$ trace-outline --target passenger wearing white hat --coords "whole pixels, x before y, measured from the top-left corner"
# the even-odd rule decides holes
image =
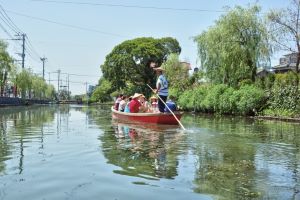
[[[143,94],[135,93],[132,97],[132,99],[129,104],[129,107],[130,113],[135,113],[139,112],[139,110],[141,106],[141,104],[138,100],[142,95]]]

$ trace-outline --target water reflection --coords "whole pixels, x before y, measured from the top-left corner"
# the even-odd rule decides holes
[[[12,157],[15,150],[18,150],[18,154],[19,159],[18,166],[18,173],[21,174],[23,170],[24,152],[25,144],[33,140],[37,140],[40,142],[41,148],[43,148],[44,126],[48,123],[52,122],[54,118],[55,109],[42,106],[33,106],[26,109],[26,111],[23,107],[7,108],[1,108],[0,121],[0,133],[1,131],[0,140],[1,147],[0,152],[0,175],[5,169],[5,161],[10,159]]]
[[[100,191],[109,194],[106,199],[116,199],[115,191],[123,191],[122,195],[128,195],[126,199],[132,199],[127,190],[144,191],[140,194],[151,191],[155,198],[174,199],[178,195],[187,196],[191,199],[201,199],[213,197],[219,199],[299,199],[300,192],[300,125],[291,123],[266,121],[235,117],[218,117],[184,114],[182,121],[188,131],[184,132],[177,126],[167,126],[127,123],[120,121],[112,121],[109,106],[90,107],[86,106],[65,106],[42,106],[7,108],[0,108],[0,200],[3,194],[8,193],[5,199],[19,199],[25,193],[29,199],[58,199],[86,197],[95,197],[82,199],[96,199]],[[43,192],[32,193],[27,185],[37,188],[41,187]],[[18,196],[10,189],[16,186],[22,194]],[[57,190],[61,192],[59,196],[54,195]],[[53,190],[48,190],[49,184]]]
[[[196,135],[193,143],[198,162],[195,177],[195,192],[220,195],[225,199],[262,199],[295,199],[299,198],[300,186],[299,187],[300,153],[299,147],[300,141],[300,124],[278,122],[274,121],[263,121],[246,118],[227,118],[207,116],[191,116],[186,116],[186,120],[194,126],[201,127],[202,131],[210,134],[202,141]]]
[[[187,149],[183,149],[177,142],[184,141],[186,137],[177,126],[165,126],[151,125],[151,127],[140,124],[130,124],[122,122],[114,121],[112,123],[113,131],[106,131],[101,139],[103,143],[103,152],[109,163],[121,167],[119,170],[114,170],[114,173],[125,175],[157,180],[159,178],[163,178],[172,179],[177,176],[178,156],[184,153]]]

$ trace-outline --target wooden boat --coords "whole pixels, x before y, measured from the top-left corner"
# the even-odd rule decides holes
[[[163,124],[176,125],[179,123],[171,113],[128,113],[122,112],[115,110],[112,106],[111,111],[112,109],[113,118],[126,120],[129,121],[134,121],[148,123]],[[179,112],[174,112],[179,121],[183,113]]]

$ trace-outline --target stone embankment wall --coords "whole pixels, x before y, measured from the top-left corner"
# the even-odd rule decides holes
[[[31,99],[14,98],[12,97],[0,97],[0,106],[20,106],[24,105],[41,104],[49,104],[49,100],[45,100]]]

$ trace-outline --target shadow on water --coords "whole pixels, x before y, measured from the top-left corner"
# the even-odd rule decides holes
[[[126,123],[121,121],[113,120],[111,129],[105,131],[104,135],[100,138],[104,155],[108,160],[108,164],[113,164],[122,168],[118,170],[114,170],[114,173],[124,175],[138,177],[151,180],[159,180],[159,178],[173,179],[177,174],[178,156],[185,150],[176,144],[185,139],[185,135],[178,128],[178,126],[162,126],[154,124],[150,124]]]

